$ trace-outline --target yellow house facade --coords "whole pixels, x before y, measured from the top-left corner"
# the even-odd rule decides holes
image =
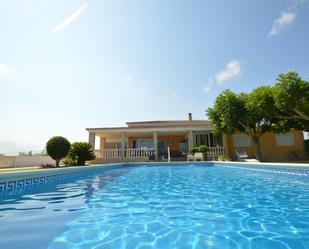
[[[263,134],[260,139],[261,149],[262,156],[265,161],[270,161],[274,162],[279,161],[290,161],[302,159],[305,157],[305,151],[304,136],[302,131],[292,130],[285,134],[276,134],[271,132]],[[239,133],[231,135],[224,135],[224,139],[226,140],[226,153],[231,159],[236,159],[236,154],[235,152],[237,148],[244,148],[250,158],[255,157],[255,148],[253,143],[249,136],[245,134]]]
[[[231,135],[214,136],[211,132],[212,126],[211,122],[204,120],[193,120],[190,112],[187,120],[146,121],[138,122],[127,122],[125,127],[113,127],[91,128],[86,129],[89,133],[89,142],[95,150],[96,158],[96,162],[139,161],[144,161],[148,160],[161,161],[166,159],[168,149],[173,160],[186,160],[186,155],[189,154],[191,148],[205,144],[208,148],[207,156],[208,160],[215,160],[221,155],[225,155],[233,160],[237,159],[235,151],[240,148],[245,150],[250,157],[254,157],[255,151],[254,146],[250,138],[244,134],[238,133]],[[278,134],[270,133],[264,134],[261,138],[261,150],[264,159],[268,161],[276,161],[293,160],[303,156],[305,149],[303,133],[299,131],[292,131],[286,134]]]

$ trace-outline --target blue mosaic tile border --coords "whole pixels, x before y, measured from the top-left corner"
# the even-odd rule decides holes
[[[24,179],[12,180],[4,182],[0,182],[0,194],[3,194],[12,192],[20,190],[23,190],[31,188],[35,186],[52,183],[59,182],[60,182],[81,174],[83,172],[67,172],[69,173],[58,174],[28,178]]]
[[[272,167],[268,169],[269,171],[279,173],[289,174],[305,176],[309,176],[309,169],[290,168],[278,167]]]
[[[25,191],[25,190],[34,189],[38,186],[41,186],[51,184],[64,183],[69,179],[75,177],[80,177],[84,175],[89,175],[92,171],[92,173],[99,172],[104,172],[124,166],[125,165],[117,165],[111,164],[110,166],[106,165],[103,167],[97,166],[99,167],[93,167],[89,168],[85,167],[79,167],[75,169],[67,169],[65,173],[61,172],[50,172],[49,175],[44,176],[41,174],[44,174],[43,169],[40,173],[40,176],[34,174],[33,176],[28,174],[28,176],[17,176],[10,178],[8,175],[8,178],[3,180],[0,179],[0,195],[4,195],[12,193],[17,193]],[[66,170],[64,169],[58,169],[61,170]]]
[[[259,166],[253,165],[249,165],[229,164],[218,164],[214,163],[215,166],[222,166],[234,168],[252,169],[253,170],[266,171],[276,173],[287,174],[303,176],[309,176],[309,166],[308,168],[306,167],[301,168],[299,167],[278,166],[274,166],[260,165]]]

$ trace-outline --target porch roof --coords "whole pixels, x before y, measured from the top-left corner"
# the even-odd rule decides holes
[[[127,135],[133,136],[144,135],[150,135],[152,136],[154,132],[156,132],[160,135],[184,135],[188,133],[186,132],[193,131],[201,131],[210,130],[210,128],[206,127],[200,127],[192,128],[194,127],[189,128],[181,127],[170,128],[166,127],[166,128],[162,127],[152,128],[145,128],[125,127],[109,127],[105,128],[87,128],[87,132],[94,133],[99,136],[119,136],[123,133]]]

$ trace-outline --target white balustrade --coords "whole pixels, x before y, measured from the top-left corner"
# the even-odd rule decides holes
[[[121,158],[121,152],[123,152],[119,149],[106,149],[102,151],[103,153],[102,158]]]
[[[136,159],[143,158],[147,159],[150,156],[154,155],[154,150],[153,148],[149,148],[147,149],[127,149],[123,150],[119,149],[111,149],[97,150],[96,149],[95,154],[97,158],[114,159],[119,159],[123,157],[123,158]],[[210,160],[217,160],[218,156],[223,155],[225,154],[225,150],[224,147],[208,147],[207,156],[209,161]]]
[[[213,161],[217,159],[219,155],[225,155],[225,148],[223,147],[208,147],[207,155],[208,159],[209,160],[213,160]]]
[[[154,154],[154,149],[126,149],[125,152],[125,157],[128,158],[147,158],[152,155]]]
[[[147,158],[152,155],[154,154],[154,149],[127,149],[123,150],[119,149],[106,149],[102,150],[95,150],[95,154],[97,158],[104,158],[109,159],[122,158],[122,152],[124,158]]]

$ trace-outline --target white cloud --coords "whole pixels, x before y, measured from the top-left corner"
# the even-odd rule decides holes
[[[83,4],[70,16],[55,26],[52,30],[52,32],[58,32],[65,28],[76,20],[88,7],[88,6],[89,5]]]
[[[269,33],[269,36],[273,36],[277,35],[284,29],[293,23],[296,17],[296,13],[293,11],[288,11],[286,12],[282,12],[279,17],[275,20],[274,20],[272,28]]]
[[[214,80],[211,78],[209,78],[207,83],[203,85],[203,92],[207,93],[208,92],[210,91],[214,83]]]
[[[125,75],[121,78],[121,82],[130,82],[132,80],[133,76],[131,74],[127,74]]]
[[[11,72],[11,70],[9,66],[5,64],[0,63],[0,75],[4,75],[12,73]]]
[[[125,89],[128,87],[133,78],[134,77],[130,74],[128,73],[126,74],[120,79],[121,85],[122,88]]]
[[[236,60],[232,60],[234,61],[229,62],[223,70],[218,73],[215,77],[217,83],[222,84],[227,81],[240,75],[240,61]]]
[[[214,84],[218,84],[222,85],[225,82],[239,76],[241,71],[241,64],[239,60],[233,60],[227,64],[224,69],[223,69],[213,77],[209,78],[206,84],[203,85],[203,93],[204,91],[206,93],[210,91]]]

